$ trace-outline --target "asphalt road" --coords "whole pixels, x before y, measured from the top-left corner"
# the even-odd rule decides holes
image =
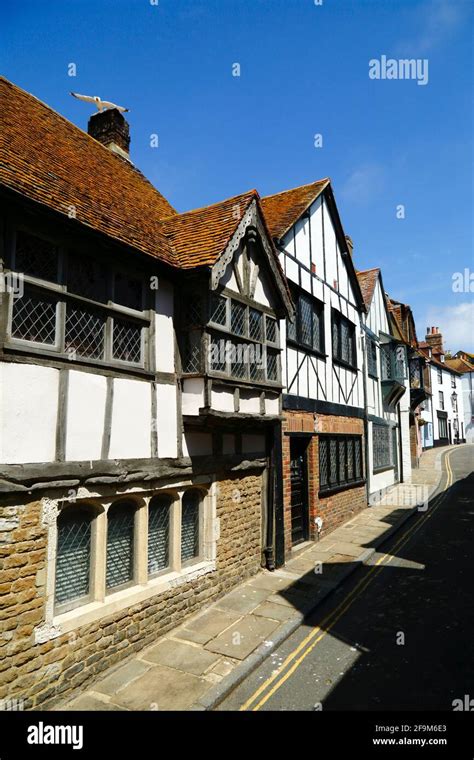
[[[221,710],[417,710],[452,710],[454,699],[474,698],[474,472],[474,446],[464,446],[451,452],[442,483],[452,482],[448,490],[433,499],[426,513],[418,513],[402,526],[380,549],[367,566],[360,568],[293,634],[216,709]]]

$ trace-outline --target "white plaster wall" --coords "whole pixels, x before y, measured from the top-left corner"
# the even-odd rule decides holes
[[[34,365],[1,363],[0,369],[0,459],[2,463],[8,464],[49,462],[55,459],[56,426],[58,402],[59,370]]]
[[[182,404],[182,415],[199,415],[199,408],[204,407],[204,380],[201,378],[190,378],[183,381]]]
[[[156,425],[158,440],[158,457],[177,457],[178,453],[177,448],[177,390],[175,385],[167,384],[156,384],[156,396],[157,400],[156,409]]]
[[[151,456],[151,385],[146,382],[115,378],[114,383],[111,432],[109,458],[146,458]]]
[[[164,372],[174,372],[175,367],[174,354],[174,340],[173,317],[174,301],[172,284],[160,279],[159,284],[159,288],[156,292],[155,297],[155,354],[156,370]]]
[[[218,388],[213,388],[211,394],[211,404],[212,408],[218,411],[229,412],[234,412],[234,395],[232,391]]]
[[[68,461],[100,460],[104,428],[105,410],[107,391],[107,382],[105,376],[72,370],[68,374],[66,441],[65,456]]]
[[[258,393],[247,392],[241,391],[240,396],[240,404],[239,411],[243,413],[258,414],[260,413],[260,398]]]
[[[460,384],[462,392],[463,413],[464,431],[464,436],[469,443],[474,443],[474,425],[473,421],[474,413],[474,372],[469,372],[462,375]],[[462,395],[458,390],[458,396]]]
[[[271,415],[279,415],[279,397],[272,398],[266,397],[265,402],[265,410],[266,414]]]

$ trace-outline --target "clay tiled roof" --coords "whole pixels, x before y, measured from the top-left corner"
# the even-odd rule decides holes
[[[445,363],[452,369],[456,370],[458,372],[463,373],[470,372],[474,372],[474,366],[465,360],[461,358],[456,357],[449,359],[450,358],[445,359]]]
[[[379,268],[370,269],[361,271],[356,271],[357,279],[359,283],[364,302],[368,310],[371,304],[377,280],[379,276],[380,270]]]
[[[264,197],[261,202],[264,211],[268,226],[272,236],[277,239],[281,239],[288,230],[300,217],[330,183],[329,177],[321,180],[273,195]]]
[[[173,252],[161,229],[159,220],[176,213],[171,205],[132,164],[121,158],[31,95],[0,76],[0,184],[67,216],[71,206],[75,207],[77,220],[95,230],[168,263],[174,263]]]
[[[185,268],[190,268],[198,266],[211,266],[225,249],[250,203],[258,198],[257,190],[252,190],[217,203],[181,214],[177,214],[162,222],[162,228],[172,246],[178,266]]]

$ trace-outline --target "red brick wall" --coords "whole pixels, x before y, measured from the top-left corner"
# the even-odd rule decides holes
[[[318,537],[313,519],[319,515],[323,520],[322,537],[367,506],[365,486],[346,489],[325,497],[319,497],[319,458],[318,433],[333,433],[359,435],[363,436],[363,421],[357,418],[316,414],[305,412],[289,411],[284,413],[283,430],[283,486],[285,542],[285,554],[288,559],[292,547],[291,538],[291,487],[290,464],[290,442],[292,433],[308,433],[307,464],[309,500],[310,539],[314,540]]]

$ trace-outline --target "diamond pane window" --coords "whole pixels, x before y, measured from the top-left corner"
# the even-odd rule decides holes
[[[319,488],[321,492],[349,487],[362,481],[363,476],[362,459],[362,440],[360,436],[340,435],[319,435]]]
[[[341,357],[343,361],[349,362],[350,358],[350,344],[349,327],[347,322],[344,319],[341,323]]]
[[[67,304],[65,335],[65,345],[66,351],[75,353],[80,356],[96,359],[104,359],[104,336],[106,320],[104,316]]]
[[[210,320],[216,324],[224,326],[227,324],[227,300],[225,297],[218,295],[212,295],[211,299]]]
[[[227,350],[226,352],[227,341],[221,338],[213,337],[211,338],[210,353],[210,369],[217,372],[226,372],[226,358]]]
[[[340,358],[340,345],[339,324],[337,318],[333,317],[332,328],[332,349],[334,358]]]
[[[297,325],[296,318],[292,321],[288,318],[286,324],[287,326],[287,339],[295,341],[297,340]]]
[[[332,438],[329,442],[329,482],[332,484],[336,484],[338,479],[337,460],[337,439]]]
[[[70,254],[68,257],[67,270],[67,286],[68,292],[101,302],[105,302],[107,298],[107,271],[105,265],[100,264],[89,257],[81,257]]]
[[[301,342],[306,345],[312,346],[312,302],[307,298],[300,295],[299,304],[300,336]]]
[[[114,318],[113,331],[113,349],[112,353],[114,358],[128,362],[141,363],[142,359],[142,328],[138,324],[125,320]]]
[[[114,302],[132,309],[140,311],[143,309],[143,305],[142,282],[128,275],[116,272],[114,280]]]
[[[312,346],[315,350],[322,351],[322,311],[319,310],[313,307],[312,314],[312,325],[313,331]]]
[[[246,378],[246,348],[245,344],[237,343],[232,343],[230,350],[231,366],[231,376],[238,378]]]
[[[85,507],[68,507],[59,515],[57,525],[57,546],[55,592],[55,601],[58,606],[76,600],[83,599],[89,595],[90,585],[91,539],[92,513]]]
[[[355,476],[354,473],[354,441],[352,438],[348,438],[347,443],[347,480],[349,481],[353,480]]]
[[[391,466],[392,462],[391,460],[390,429],[388,425],[373,424],[373,468],[374,470]]]
[[[355,367],[356,365],[355,342],[355,326],[341,314],[337,311],[333,309],[332,316],[332,338],[333,358]]]
[[[183,334],[183,355],[182,359],[183,365],[183,372],[188,373],[197,373],[201,371],[201,332],[197,330],[192,330]]]
[[[169,566],[170,512],[172,498],[168,495],[162,494],[152,498],[149,505],[148,522],[148,573],[152,575],[161,571]]]
[[[265,379],[264,351],[262,345],[257,345],[252,352],[253,345],[249,347],[249,372],[251,380],[260,381]]]
[[[266,338],[268,342],[275,343],[277,342],[277,325],[276,321],[270,317],[266,316],[265,321],[266,319]]]
[[[16,271],[44,280],[53,282],[57,282],[58,278],[58,249],[51,243],[22,231],[18,230],[16,236],[15,267]]]
[[[235,301],[231,301],[231,331],[236,334],[241,335],[245,335],[245,321],[246,307],[243,305]]]
[[[109,508],[107,516],[107,551],[106,584],[107,588],[113,588],[132,582],[134,574],[134,523],[135,505],[131,502],[119,502]]]
[[[278,380],[278,352],[267,349],[267,380],[276,381]]]
[[[346,478],[346,442],[344,438],[340,438],[338,441],[338,454],[339,472],[338,477],[340,483],[345,482]]]
[[[181,545],[181,555],[182,563],[199,556],[199,519],[200,493],[192,489],[185,492],[182,499]]]
[[[320,488],[325,488],[328,484],[328,439],[320,437],[319,442],[319,478]]]
[[[258,341],[262,341],[263,337],[262,333],[263,331],[263,317],[262,313],[254,309],[250,308],[249,311],[249,337],[253,339]],[[268,323],[267,326],[267,339],[269,339],[268,336]]]
[[[200,326],[202,322],[201,300],[190,294],[188,294],[188,299],[186,303],[185,314],[185,326]]]
[[[377,377],[377,353],[376,342],[368,337],[367,342],[367,351],[368,373],[373,377]]]
[[[13,300],[12,325],[11,331],[12,337],[49,345],[54,345],[56,336],[56,302],[32,291],[25,291],[23,297]]]

